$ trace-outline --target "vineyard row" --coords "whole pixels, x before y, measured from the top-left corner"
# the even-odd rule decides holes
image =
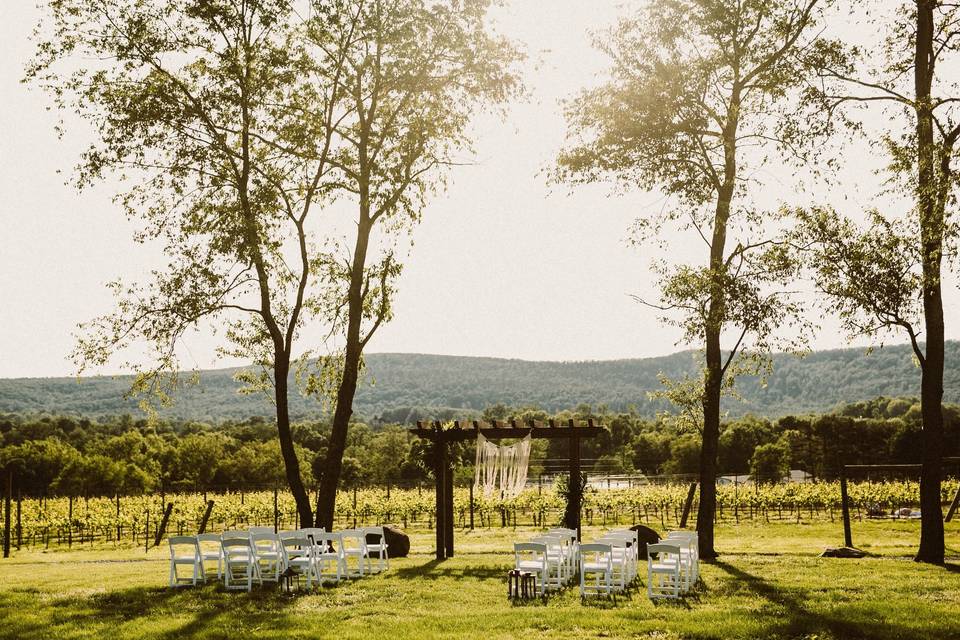
[[[284,492],[261,491],[212,494],[193,493],[126,497],[24,499],[11,503],[11,546],[68,545],[102,542],[149,544],[155,540],[166,505],[173,503],[166,531],[170,535],[196,532],[203,518],[209,498],[214,504],[206,530],[216,531],[256,525],[276,525],[280,530],[300,527],[292,496]],[[800,522],[839,517],[840,501],[839,482],[718,487],[718,522],[758,519]],[[587,492],[584,497],[583,516],[584,524],[646,524],[667,528],[678,524],[689,485],[675,484]],[[336,521],[337,528],[389,523],[407,527],[433,527],[435,497],[430,490],[396,489],[389,493],[378,488],[340,492],[337,502]],[[453,508],[458,526],[501,527],[522,525],[545,526],[557,523],[563,515],[564,499],[550,488],[528,489],[511,501],[474,495],[472,514],[469,488],[456,488]],[[918,505],[918,484],[914,481],[850,483],[849,492],[854,517],[860,518]],[[942,503],[950,502],[958,488],[957,479],[942,484]]]

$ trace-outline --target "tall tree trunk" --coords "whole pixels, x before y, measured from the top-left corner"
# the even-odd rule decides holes
[[[697,528],[700,557],[711,559],[717,556],[714,539],[714,522],[716,510],[716,485],[722,380],[724,374],[720,341],[725,314],[724,272],[725,268],[724,254],[730,209],[736,182],[737,163],[736,158],[736,140],[738,124],[739,92],[735,86],[730,102],[727,125],[724,129],[724,179],[718,190],[717,201],[710,250],[711,291],[704,334],[705,340],[705,357],[702,442],[699,472],[700,498],[697,516]]]
[[[342,469],[342,462],[350,420],[352,416],[352,405],[358,381],[359,357],[359,340],[353,349],[348,348],[345,356],[341,382],[338,390],[330,440],[328,446],[320,484],[315,526],[332,530],[339,482]]]
[[[716,509],[716,481],[720,415],[721,377],[720,331],[708,328],[706,335],[706,355],[705,390],[703,402],[703,429],[699,473],[700,498],[697,516],[697,528],[700,556],[706,559],[714,559],[717,555],[714,542],[714,521]]]
[[[338,390],[330,440],[328,446],[320,486],[316,516],[316,526],[332,530],[337,491],[342,468],[342,462],[350,420],[352,416],[352,406],[358,382],[359,369],[362,347],[360,332],[363,310],[364,269],[371,223],[369,215],[369,198],[361,195],[361,212],[352,264],[351,283],[348,294],[348,323],[343,368]]]
[[[309,496],[303,483],[300,473],[300,464],[295,451],[290,424],[288,394],[289,354],[283,353],[275,356],[274,366],[276,411],[278,435],[282,457],[284,462],[286,479],[290,490],[294,498],[300,521],[308,523],[312,521],[312,509]]]
[[[921,401],[923,444],[923,458],[920,487],[921,527],[920,545],[916,557],[917,561],[941,564],[944,560],[944,532],[941,507],[941,458],[943,446],[943,420],[942,409],[944,354],[944,322],[941,289],[941,262],[944,227],[944,211],[938,206],[935,161],[937,152],[934,140],[931,88],[934,73],[933,40],[933,11],[936,0],[918,0],[915,63],[915,93],[917,120],[918,183],[917,192],[922,251],[923,301],[926,349],[922,368]]]

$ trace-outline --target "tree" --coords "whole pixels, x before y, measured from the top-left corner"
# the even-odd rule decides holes
[[[789,472],[789,448],[785,442],[780,441],[760,445],[754,450],[750,460],[750,472],[755,482],[760,483],[780,483]]]
[[[692,434],[687,434],[673,440],[670,451],[670,458],[662,465],[662,473],[670,475],[675,474],[690,474],[697,473],[702,455],[701,441]]]
[[[851,106],[878,108],[893,124],[879,136],[878,144],[890,155],[890,169],[903,195],[913,200],[914,210],[910,220],[888,219],[876,211],[870,213],[864,230],[827,208],[803,213],[805,241],[813,243],[818,284],[826,293],[852,333],[875,335],[893,330],[907,333],[921,371],[921,401],[923,452],[920,489],[921,533],[916,561],[943,564],[944,536],[941,505],[942,451],[944,447],[943,376],[945,357],[945,328],[942,297],[942,260],[956,234],[947,216],[956,203],[957,174],[953,165],[960,136],[960,116],[955,108],[960,99],[960,85],[939,73],[959,50],[960,6],[938,0],[912,0],[901,4],[894,20],[886,25],[881,56],[837,42],[823,42],[811,52],[812,63],[819,68],[822,81],[813,87],[808,98],[830,116],[842,116],[848,125],[860,131],[864,125],[851,110]],[[835,232],[850,233],[849,239],[830,237]]]
[[[141,285],[111,284],[118,300],[116,311],[85,325],[74,356],[80,368],[100,365],[133,343],[146,343],[155,349],[150,366],[130,365],[138,374],[134,392],[152,392],[166,403],[178,384],[176,347],[186,332],[196,328],[226,326],[226,353],[250,359],[262,368],[260,380],[268,383],[276,410],[277,432],[287,480],[303,522],[313,516],[290,434],[288,382],[296,336],[318,303],[308,293],[311,282],[319,277],[318,257],[311,253],[307,218],[329,189],[327,157],[311,153],[316,139],[330,138],[314,119],[302,116],[305,108],[328,114],[338,102],[340,86],[312,83],[296,13],[286,0],[179,0],[164,3],[63,0],[49,4],[49,20],[27,76],[48,90],[60,108],[74,110],[91,123],[97,137],[80,159],[76,180],[81,189],[113,173],[125,182],[118,200],[130,218],[142,224],[135,240],[160,243],[168,262]],[[98,61],[64,65],[63,60],[78,59]]]
[[[699,387],[703,442],[700,463],[700,506],[697,523],[701,557],[715,558],[713,525],[716,502],[717,457],[722,393],[730,391],[739,372],[756,371],[757,357],[762,362],[775,345],[793,347],[798,344],[778,342],[777,329],[793,322],[799,311],[786,286],[796,275],[783,245],[777,241],[778,218],[751,206],[749,184],[757,175],[754,170],[775,158],[807,161],[818,138],[826,133],[797,117],[790,99],[806,81],[808,71],[799,54],[810,44],[819,9],[817,0],[666,0],[654,3],[599,38],[596,45],[613,59],[609,79],[597,88],[585,91],[569,103],[567,113],[574,143],[559,156],[559,177],[575,183],[597,181],[610,177],[622,186],[658,189],[670,197],[670,205],[637,221],[638,241],[654,241],[666,227],[678,227],[704,243],[709,257],[705,266],[657,264],[661,300],[651,304],[683,330],[683,341],[705,347],[701,379],[681,381],[681,388]]]
[[[769,423],[750,417],[746,417],[726,426],[720,435],[718,443],[718,462],[721,470],[728,473],[742,474],[748,471],[752,454],[757,447],[770,442],[775,438],[772,427]]]
[[[517,85],[507,66],[517,57],[513,47],[483,30],[488,0],[429,4],[415,0],[315,0],[306,19],[286,0],[179,0],[165,3],[64,0],[50,4],[51,22],[27,76],[51,92],[59,107],[75,110],[92,123],[98,138],[81,159],[76,182],[83,188],[113,171],[130,185],[118,198],[130,217],[144,223],[136,240],[160,242],[170,262],[141,287],[114,283],[118,310],[86,325],[75,355],[80,367],[100,365],[132,343],[146,342],[155,348],[149,367],[130,366],[140,372],[134,389],[168,401],[178,382],[176,347],[190,329],[226,326],[223,354],[251,361],[255,367],[239,376],[250,391],[265,391],[275,404],[277,433],[287,481],[303,523],[315,519],[292,438],[288,402],[292,375],[309,394],[336,388],[333,426],[321,488],[318,520],[330,527],[343,448],[365,344],[391,315],[390,303],[400,266],[392,245],[417,218],[439,172],[466,143],[464,131],[469,116],[483,100],[503,101]],[[295,355],[297,339],[310,321],[322,322],[336,347],[308,371],[309,350]],[[357,205],[354,220],[338,220],[339,200]],[[72,57],[99,60],[96,65],[63,66],[60,61]],[[355,242],[338,241],[346,227]]]
[[[331,0],[314,4],[317,12],[308,32],[310,44],[323,52],[344,40],[342,64],[318,67],[314,73],[328,82],[336,81],[344,88],[343,112],[327,126],[333,141],[329,162],[336,170],[337,186],[354,208],[351,243],[332,244],[324,275],[327,284],[326,315],[333,320],[332,331],[343,341],[334,365],[311,377],[307,387],[328,389],[335,394],[332,429],[322,470],[315,525],[332,528],[337,491],[364,349],[379,327],[392,316],[391,302],[401,265],[394,249],[395,237],[419,220],[427,197],[442,184],[444,169],[456,160],[456,154],[469,146],[465,130],[472,114],[485,105],[502,103],[515,93],[519,84],[513,68],[520,55],[510,42],[490,34],[485,22],[492,0],[429,1],[425,0]]]

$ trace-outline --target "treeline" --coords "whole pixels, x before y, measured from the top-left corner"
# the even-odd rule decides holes
[[[0,418],[0,467],[13,468],[20,491],[32,495],[107,495],[202,489],[284,486],[285,478],[273,424],[261,418],[212,424],[192,421],[134,419],[128,415],[97,420],[64,416],[25,416],[9,414]],[[828,414],[788,416],[775,420],[747,416],[726,420],[720,434],[719,467],[724,474],[752,474],[761,481],[780,479],[790,469],[801,469],[819,479],[835,479],[845,464],[907,464],[921,461],[920,410],[917,399],[883,398],[855,403]],[[635,412],[614,412],[585,405],[555,414],[536,408],[516,409],[496,404],[481,412],[484,419],[598,418],[608,429],[599,437],[581,440],[586,470],[595,474],[641,473],[646,475],[695,474],[699,465],[700,434],[679,431],[666,422],[646,418]],[[344,486],[422,483],[430,479],[430,444],[409,434],[405,425],[353,423],[344,460]],[[305,484],[315,486],[320,480],[330,427],[324,421],[301,421],[293,425],[293,435]],[[567,443],[559,440],[534,440],[529,477],[566,470]],[[945,405],[946,456],[960,456],[960,405]],[[465,442],[455,450],[461,482],[472,477],[474,445]]]
[[[664,400],[650,397],[649,392],[662,389],[658,373],[674,378],[696,373],[698,365],[691,351],[657,358],[586,362],[536,362],[506,359],[410,354],[371,354],[365,357],[366,381],[357,391],[354,412],[369,424],[409,424],[420,418],[443,420],[476,416],[491,405],[535,406],[551,412],[566,410],[575,401],[653,419],[657,413],[671,408]],[[917,383],[913,352],[908,345],[893,345],[867,353],[862,349],[819,351],[802,359],[777,354],[773,373],[762,384],[757,378],[743,377],[737,383],[742,400],[726,399],[724,408],[732,417],[750,414],[775,418],[790,414],[827,413],[851,399],[906,396],[916,392]],[[124,396],[131,383],[131,377],[0,379],[0,411],[12,413],[44,412],[99,418],[138,412],[137,400]],[[201,371],[199,386],[187,385],[177,393],[175,405],[162,410],[161,416],[170,420],[241,421],[255,415],[272,415],[272,406],[264,395],[237,393],[236,369]],[[960,402],[960,366],[960,342],[948,342],[944,385],[946,402]],[[293,392],[290,397],[292,415],[299,420],[324,419],[321,403]]]
[[[31,495],[67,495],[86,496],[217,489],[262,488],[286,484],[284,468],[274,424],[259,417],[237,422],[227,421],[216,424],[187,421],[133,419],[130,415],[96,420],[66,416],[29,416],[7,415],[0,417],[0,468],[13,468],[19,490]],[[344,484],[401,482],[426,477],[423,469],[416,464],[411,440],[404,428],[394,425],[374,430],[363,424],[353,424],[344,463]],[[303,478],[308,487],[317,485],[330,431],[330,424],[305,420],[291,426]]]

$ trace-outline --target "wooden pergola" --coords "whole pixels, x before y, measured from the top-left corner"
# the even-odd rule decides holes
[[[453,472],[448,452],[448,443],[475,440],[480,433],[487,439],[525,438],[528,434],[532,438],[565,439],[569,440],[569,469],[571,479],[579,478],[581,473],[580,454],[580,439],[587,437],[594,437],[605,430],[591,419],[584,424],[571,419],[564,422],[550,420],[545,423],[538,421],[455,421],[452,428],[444,429],[440,421],[428,422],[418,421],[416,428],[410,430],[413,434],[431,441],[434,445],[434,469],[436,492],[436,514],[435,519],[436,541],[436,559],[441,560],[454,556]],[[567,525],[576,530],[580,538],[580,514],[582,499],[580,482],[570,482],[569,512],[574,514],[575,522]]]

